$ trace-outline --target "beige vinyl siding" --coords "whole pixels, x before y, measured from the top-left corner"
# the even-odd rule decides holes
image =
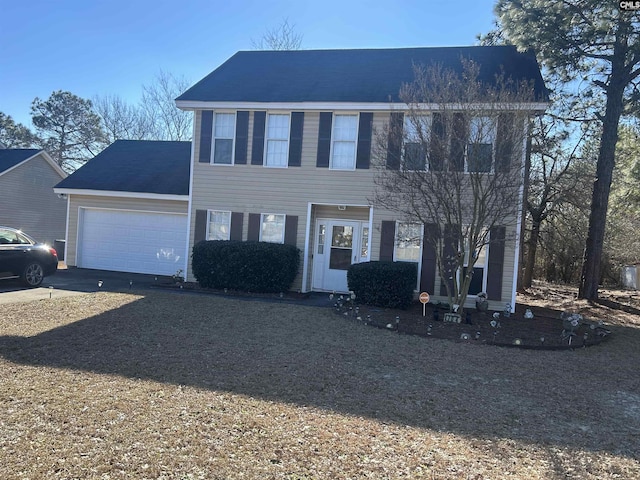
[[[199,162],[201,112],[197,111],[195,117],[194,162],[189,246],[193,245],[196,210],[223,210],[243,213],[243,239],[247,239],[248,213],[272,213],[298,216],[297,245],[304,257],[306,225],[310,220],[310,234],[307,249],[309,256],[308,260],[307,285],[310,286],[315,223],[316,218],[334,218],[367,221],[369,217],[369,206],[374,194],[375,164],[385,161],[374,157],[382,136],[389,119],[389,112],[375,112],[373,118],[372,151],[371,168],[351,171],[340,171],[316,167],[316,161],[320,114],[316,111],[305,111],[301,167],[269,168],[259,165],[251,165],[254,111],[249,113],[249,127],[246,165],[225,166]],[[396,213],[373,208],[373,228],[370,234],[371,260],[378,260],[380,251],[380,227],[383,220],[401,220]],[[511,241],[506,245],[503,275],[503,302],[496,302],[500,309],[511,299],[514,252],[515,245]],[[294,291],[302,287],[303,258],[301,258],[300,273],[293,286]],[[311,220],[307,218],[309,203],[313,204]],[[338,211],[337,205],[347,205],[347,211]],[[188,280],[195,280],[189,269]],[[435,295],[435,299],[447,300]]]
[[[171,213],[187,213],[187,200],[183,201],[150,199],[141,199],[117,197],[77,195],[69,194],[69,203],[68,234],[66,249],[68,253],[64,263],[70,266],[77,266],[77,258],[78,222],[79,212],[81,208],[96,208],[120,210],[141,211]]]
[[[65,239],[66,200],[60,198],[53,192],[53,187],[64,178],[40,155],[37,156],[0,176],[0,190],[2,197],[0,204],[0,225],[19,228],[39,241],[53,245],[55,240]]]

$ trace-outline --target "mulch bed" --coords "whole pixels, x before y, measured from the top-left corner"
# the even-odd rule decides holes
[[[599,344],[611,333],[604,326],[593,328],[588,324],[597,324],[598,319],[585,319],[586,322],[573,330],[573,334],[564,329],[560,311],[550,309],[517,304],[515,312],[506,317],[503,312],[499,312],[499,318],[494,318],[494,312],[481,312],[469,308],[462,314],[460,323],[443,320],[448,310],[428,303],[423,313],[423,305],[415,301],[406,311],[361,305],[353,306],[344,296],[342,301],[339,297],[335,308],[337,313],[353,321],[377,327],[396,331],[401,334],[417,335],[423,337],[445,339],[458,342],[530,349],[555,350],[582,348]],[[527,308],[535,315],[528,320],[524,315]]]

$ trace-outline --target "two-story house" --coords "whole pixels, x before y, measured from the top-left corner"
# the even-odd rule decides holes
[[[69,194],[67,246],[68,264],[83,267],[165,274],[183,270],[189,280],[194,280],[189,259],[194,244],[204,239],[280,242],[295,245],[301,250],[300,272],[292,288],[302,291],[348,291],[346,272],[352,263],[374,260],[412,261],[418,264],[416,290],[427,291],[436,299],[443,298],[432,249],[420,239],[428,225],[417,225],[375,204],[375,179],[380,162],[376,155],[385,128],[409,109],[399,96],[402,85],[413,81],[415,65],[437,65],[461,73],[464,58],[480,66],[479,79],[490,84],[499,76],[532,83],[536,99],[514,106],[533,115],[545,110],[547,95],[535,57],[508,46],[488,47],[462,47],[353,50],[240,51],[176,99],[177,107],[194,112],[194,128],[189,165],[184,146],[170,142],[117,142],[57,187],[55,192]],[[487,290],[494,307],[502,309],[505,303],[515,304],[519,221],[500,231],[504,243],[484,250],[474,269],[474,291]],[[500,134],[500,125],[482,144],[483,151],[494,150]],[[524,148],[510,161],[524,165]],[[410,237],[419,241],[398,241]]]
[[[481,80],[489,83],[498,75],[532,82],[538,100],[547,97],[535,56],[502,47],[474,47],[297,51],[249,51],[239,52],[175,100],[179,108],[194,111],[191,193],[189,209],[189,247],[204,239],[255,240],[295,244],[302,252],[301,271],[294,288],[303,291],[348,291],[346,271],[352,263],[376,260],[417,261],[419,268],[416,288],[438,296],[435,265],[423,245],[395,241],[399,231],[408,228],[396,214],[376,207],[371,200],[374,196],[373,145],[393,115],[408,109],[398,98],[402,84],[413,82],[415,65],[437,64],[461,73],[463,57],[479,64]],[[515,281],[518,258],[518,243],[515,239],[487,253],[477,268],[479,289],[485,290],[488,282],[499,285],[491,301],[515,304]],[[519,106],[535,113],[545,109],[543,101]],[[524,163],[524,148],[516,161]]]

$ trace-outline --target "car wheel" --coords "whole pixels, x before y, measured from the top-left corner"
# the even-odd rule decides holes
[[[21,279],[24,284],[29,287],[38,287],[42,283],[44,276],[44,271],[42,265],[36,262],[29,262],[25,268]]]

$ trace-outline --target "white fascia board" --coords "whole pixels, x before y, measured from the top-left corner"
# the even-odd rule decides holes
[[[189,202],[189,195],[162,194],[135,192],[111,191],[107,191],[83,189],[58,188],[54,188],[54,193],[59,194],[91,196],[114,197],[142,199],[171,200]]]
[[[404,103],[384,103],[328,102],[217,102],[195,101],[176,101],[176,106],[183,110],[214,110],[218,109],[233,110],[285,110],[292,111],[296,110],[305,111],[406,111],[410,109],[409,105]],[[499,108],[494,104],[478,104],[471,107],[480,110],[520,110],[538,112],[544,112],[550,104],[543,102],[526,103],[506,104]],[[442,110],[442,104],[418,104],[411,107],[421,110],[434,111]],[[469,105],[457,104],[451,104],[446,107],[452,110],[468,109]]]

